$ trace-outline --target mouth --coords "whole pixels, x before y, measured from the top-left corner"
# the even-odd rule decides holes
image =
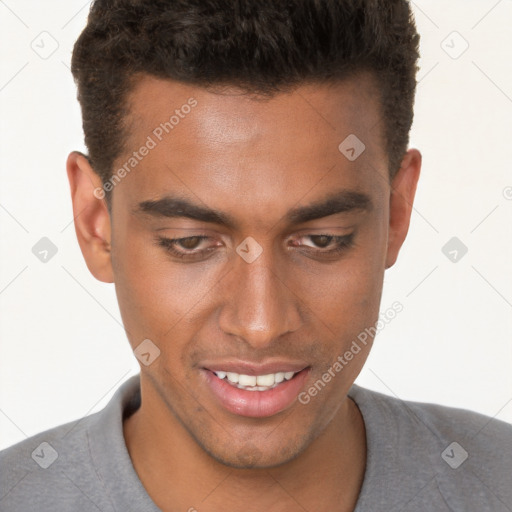
[[[215,399],[224,409],[236,415],[257,418],[272,416],[288,408],[293,404],[304,385],[305,380],[310,371],[310,367],[294,370],[286,368],[287,371],[265,372],[250,371],[250,373],[239,373],[225,369],[217,369],[202,368],[207,384]]]
[[[219,379],[224,380],[229,384],[239,389],[243,389],[249,391],[266,391],[274,388],[283,382],[291,380],[298,372],[283,372],[271,373],[257,376],[253,375],[239,374],[234,372],[216,371],[215,374]]]

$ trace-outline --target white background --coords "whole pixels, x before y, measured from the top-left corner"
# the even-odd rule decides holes
[[[413,4],[420,36],[422,57],[411,145],[423,151],[424,163],[410,233],[397,264],[386,275],[382,311],[398,299],[405,309],[379,334],[367,364],[357,383],[401,398],[438,403],[470,409],[512,422],[512,145],[512,0],[419,0]],[[100,283],[89,274],[76,241],[65,166],[66,155],[73,149],[84,150],[80,114],[69,66],[72,46],[85,23],[89,2],[56,0],[51,2],[0,0],[0,95],[1,109],[0,264],[0,449],[43,430],[101,409],[121,382],[139,370],[122,329],[113,286]],[[57,254],[45,264],[37,260],[31,249],[45,235],[59,248]],[[470,250],[455,264],[442,253],[441,248],[456,235]],[[47,52],[58,43],[57,51],[43,60],[30,45]],[[451,32],[456,31],[470,44],[466,52],[457,59],[451,58],[463,48],[464,41]]]

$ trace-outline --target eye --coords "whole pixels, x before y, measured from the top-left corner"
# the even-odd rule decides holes
[[[177,246],[186,250],[191,250],[196,249],[199,244],[203,238],[204,237],[194,236],[195,237],[190,237],[179,239],[175,239],[175,242]]]
[[[175,238],[157,237],[156,242],[157,245],[165,248],[165,250],[173,256],[180,258],[197,259],[203,258],[210,252],[221,244],[213,242],[209,244],[205,243],[212,238],[204,235],[196,235],[182,238]]]
[[[313,243],[316,247],[316,248],[320,248],[324,249],[328,247],[332,243],[335,238],[334,236],[324,235],[308,235],[308,237]]]
[[[190,261],[204,259],[218,247],[222,246],[222,242],[217,241],[206,235],[196,235],[180,238],[169,238],[158,236],[155,240],[156,245],[163,248],[172,256],[181,259],[186,259]],[[292,241],[292,246],[318,257],[325,257],[338,255],[350,248],[353,244],[354,233],[350,233],[352,234],[340,236],[329,234],[314,234],[304,235]]]
[[[329,234],[312,234],[301,236],[293,243],[298,242],[296,246],[304,248],[308,251],[322,255],[333,255],[342,253],[353,245],[354,232],[352,234],[340,236]]]

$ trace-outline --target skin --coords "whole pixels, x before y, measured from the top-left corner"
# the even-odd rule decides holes
[[[233,358],[258,363],[274,359],[306,361],[311,368],[303,389],[308,389],[347,351],[358,334],[378,321],[384,271],[394,264],[407,233],[421,162],[421,153],[411,148],[404,156],[400,170],[390,183],[376,87],[370,75],[364,74],[336,84],[305,84],[292,91],[262,100],[231,88],[218,91],[143,76],[129,97],[131,129],[125,151],[114,164],[117,170],[174,111],[193,97],[198,103],[114,189],[112,211],[92,193],[102,183],[84,156],[73,151],[67,163],[78,240],[90,272],[101,281],[114,283],[125,328],[133,350],[146,338],[160,348],[160,356],[148,366],[141,365],[141,406],[124,424],[124,434],[133,465],[150,496],[162,510],[218,511],[223,510],[353,510],[364,478],[366,447],[365,425],[357,406],[346,394],[366,361],[372,340],[306,406],[296,401],[282,412],[265,418],[246,418],[227,411],[214,398],[200,371],[203,361]],[[169,218],[137,212],[139,203],[172,194],[231,216],[236,224],[231,227],[179,217]],[[345,189],[369,196],[371,208],[350,210],[297,225],[285,221],[288,210],[314,203]],[[212,248],[197,259],[179,259],[155,242],[158,236],[173,238],[207,235],[207,240],[180,249]],[[350,134],[356,134],[367,148],[353,163],[340,153],[337,146]],[[235,250],[250,235],[264,250],[253,263],[246,263]],[[337,255],[325,256],[335,243],[317,235],[344,236],[353,233],[352,244]]]

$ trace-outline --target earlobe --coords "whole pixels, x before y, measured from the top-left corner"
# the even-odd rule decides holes
[[[388,246],[386,260],[386,269],[391,267],[396,261],[401,247],[406,237],[409,227],[410,221],[416,189],[420,174],[422,157],[420,152],[415,149],[410,149],[405,155],[402,161],[401,167],[394,178],[391,184],[391,188],[389,216]]]
[[[70,186],[76,235],[87,266],[91,273],[99,280],[103,282],[114,282],[111,259],[111,232],[110,215],[105,200],[100,198],[103,194],[98,194],[98,190],[103,191],[101,179],[92,168],[87,158],[79,152],[72,152],[67,158],[67,173]]]

